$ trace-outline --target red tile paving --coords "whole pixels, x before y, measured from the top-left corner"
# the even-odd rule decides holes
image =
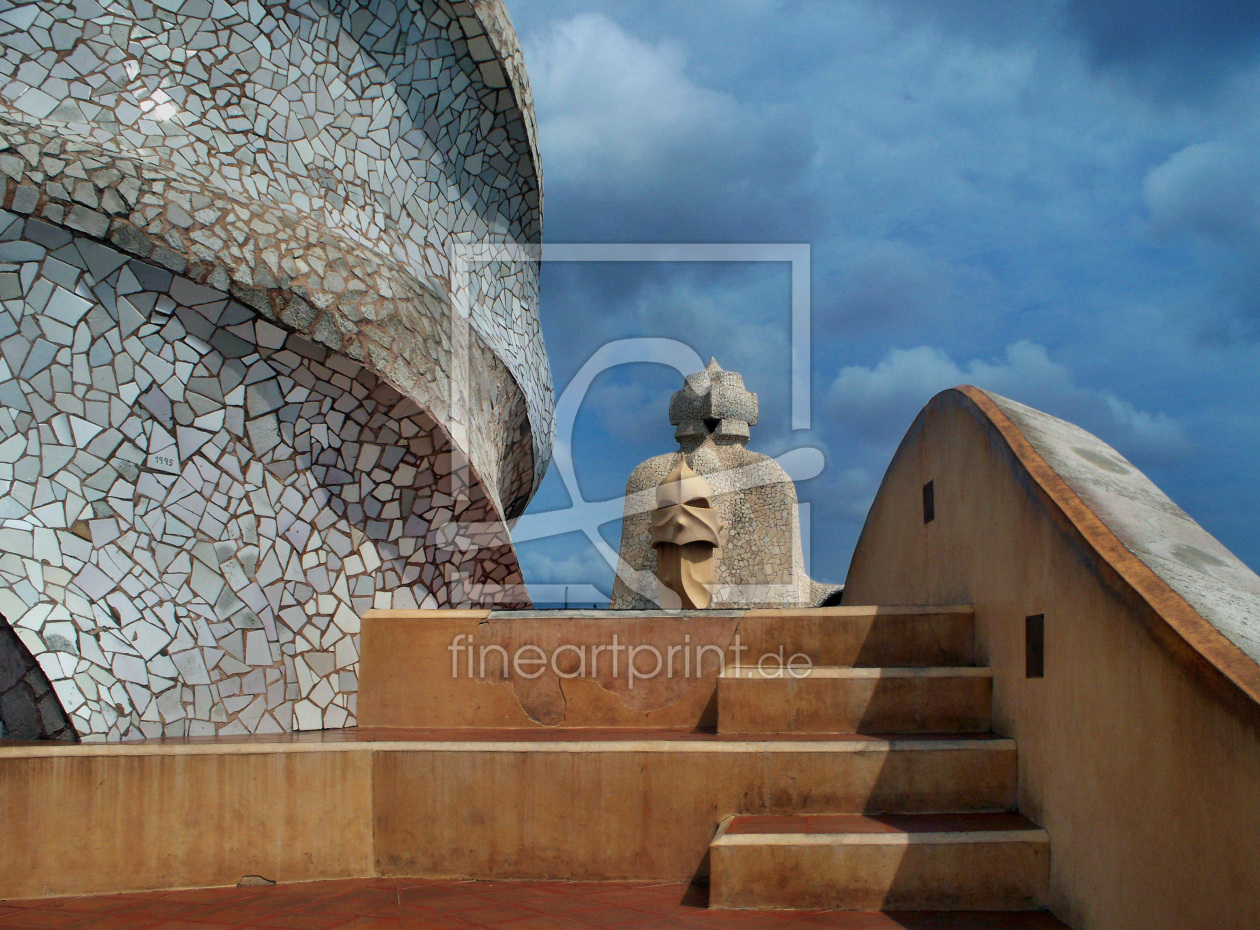
[[[0,902],[0,930],[44,930],[48,928],[90,928],[94,930],[271,930],[440,930],[444,928],[501,928],[505,930],[577,930],[581,928],[631,928],[637,930],[664,928],[831,928],[853,930],[1065,930],[1064,925],[1045,914],[891,914],[803,911],[708,911],[706,888],[687,884],[439,881],[407,879],[370,879],[267,886]]]

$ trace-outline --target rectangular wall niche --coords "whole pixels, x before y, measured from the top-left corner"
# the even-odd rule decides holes
[[[1044,677],[1044,664],[1045,660],[1044,641],[1044,613],[1026,617],[1026,677],[1030,679]]]
[[[923,487],[923,518],[924,524],[931,523],[935,517],[934,490],[934,483],[931,479]]]

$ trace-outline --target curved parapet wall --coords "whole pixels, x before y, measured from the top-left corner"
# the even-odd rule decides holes
[[[552,393],[536,310],[541,193],[529,92],[502,4],[424,0],[355,4],[208,3],[202,0],[12,5],[0,1],[0,195],[0,608],[37,660],[84,739],[308,729],[355,723],[359,614],[373,607],[527,605],[507,526],[531,498],[550,456]],[[488,241],[507,244],[490,261],[468,260],[468,246]]]
[[[1239,890],[1260,885],[1260,798],[1254,790],[1260,771],[1260,578],[1183,512],[1116,450],[1071,424],[970,386],[943,392],[921,412],[895,455],[866,520],[846,581],[845,603],[975,603],[978,661],[994,668],[994,729],[1019,741],[1020,809],[1047,828],[1053,840],[1051,904],[1058,915],[1078,928],[1183,928],[1260,925],[1260,900]],[[924,486],[931,482],[934,513],[926,513]],[[1039,624],[1045,633],[1040,656],[1034,632]]]

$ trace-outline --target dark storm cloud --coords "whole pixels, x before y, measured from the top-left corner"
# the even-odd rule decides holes
[[[1068,28],[1084,40],[1094,63],[1124,69],[1163,92],[1201,91],[1255,61],[1260,52],[1260,4],[1250,0],[1111,0],[1070,0],[1065,8]]]
[[[1032,42],[1045,46],[1058,35],[1077,43],[1093,66],[1131,79],[1135,88],[1166,98],[1197,96],[1217,89],[1222,81],[1253,64],[1260,55],[1260,5],[1251,0],[1048,0],[870,0],[873,8],[889,9],[910,20],[930,21],[947,30],[961,32],[984,42]]]

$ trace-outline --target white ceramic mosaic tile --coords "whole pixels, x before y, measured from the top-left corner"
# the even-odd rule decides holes
[[[11,4],[0,2],[0,182],[0,489],[0,608],[42,667],[75,727],[86,738],[261,732],[349,725],[356,714],[358,617],[367,608],[528,603],[504,523],[528,503],[550,455],[552,393],[536,312],[537,263],[474,265],[467,322],[451,309],[450,254],[454,243],[489,238],[529,245],[538,242],[541,196],[528,91],[510,23],[498,2],[419,2],[321,5],[191,0]]]
[[[532,134],[533,116],[514,38],[501,3],[430,0],[319,5],[197,0],[49,3],[16,6],[0,1],[0,116],[7,111],[13,153],[0,168],[23,188],[12,204],[140,253],[138,238],[150,237],[157,262],[178,271],[180,256],[190,262],[190,277],[222,286],[265,290],[277,287],[351,325],[370,317],[375,297],[410,299],[415,288],[448,293],[453,243],[495,240],[535,244],[540,236],[541,192]],[[509,371],[528,408],[533,491],[550,458],[552,392],[537,314],[537,264],[486,264],[473,268],[471,326]],[[21,131],[21,124],[49,129],[57,139],[84,143],[103,162],[104,180],[73,170],[74,152],[58,151],[49,162],[22,165],[21,145],[43,145]],[[488,441],[484,453],[473,440],[469,452],[481,472],[493,471],[499,442]],[[164,176],[179,196],[153,193],[145,168]],[[517,490],[502,502],[509,515],[520,511],[529,492]],[[420,349],[406,363],[418,369],[433,368]],[[306,254],[322,239],[333,254]],[[466,417],[470,429],[481,425],[474,411]],[[72,174],[53,180],[67,160]],[[383,275],[412,285],[375,281]]]
[[[0,212],[0,401],[0,482],[7,490],[0,508],[0,608],[38,659],[80,733],[113,737],[256,732],[342,726],[354,720],[360,614],[369,608],[481,604],[483,584],[503,585],[488,597],[495,603],[527,603],[507,533],[492,504],[428,414],[365,367],[274,325],[228,296],[37,219]]]

